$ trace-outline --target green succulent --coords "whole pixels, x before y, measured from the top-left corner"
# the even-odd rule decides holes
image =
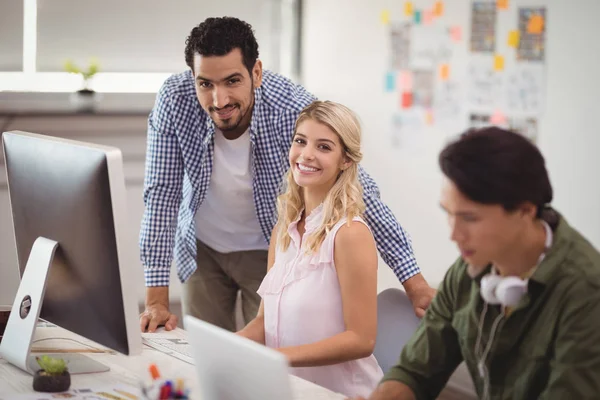
[[[64,359],[58,358],[54,358],[47,355],[43,355],[40,357],[36,357],[37,362],[44,372],[50,375],[62,375],[67,369],[67,364]]]
[[[81,74],[84,80],[86,81],[93,77],[99,70],[99,63],[97,59],[93,58],[89,61],[88,69],[83,69],[78,66],[70,59],[66,60],[63,66],[65,71],[70,73]]]

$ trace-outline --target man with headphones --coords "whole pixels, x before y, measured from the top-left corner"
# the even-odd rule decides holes
[[[415,333],[403,350],[398,364],[389,370],[369,400],[435,399],[457,366],[464,360],[472,377],[479,399],[600,399],[600,253],[556,211],[550,207],[552,191],[543,156],[533,144],[520,135],[494,127],[467,132],[443,150],[439,158],[440,167],[445,176],[440,203],[447,214],[453,240],[462,254],[448,271],[434,299]]]

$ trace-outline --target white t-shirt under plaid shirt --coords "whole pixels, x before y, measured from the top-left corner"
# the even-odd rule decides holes
[[[194,217],[197,209],[205,198],[210,181],[213,165],[215,125],[209,116],[201,107],[196,96],[193,76],[190,70],[168,78],[158,93],[155,105],[149,117],[144,192],[145,209],[140,231],[140,253],[145,272],[146,286],[169,286],[170,267],[174,256],[180,280],[185,282],[196,269],[196,239]],[[269,71],[264,71],[262,85],[254,91],[255,101],[250,128],[250,135],[253,166],[253,199],[259,223],[267,243],[276,220],[276,198],[281,189],[284,175],[288,168],[288,154],[292,141],[294,123],[302,109],[315,100],[314,96],[288,79]],[[373,233],[382,258],[392,269],[401,282],[420,272],[415,260],[410,239],[386,205],[380,200],[378,186],[360,167],[360,180],[363,186],[366,209],[365,218]]]

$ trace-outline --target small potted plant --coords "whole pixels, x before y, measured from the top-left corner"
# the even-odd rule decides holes
[[[38,392],[62,392],[68,390],[71,384],[70,375],[67,367],[67,363],[62,359],[45,355],[35,358],[41,369],[36,372],[33,379],[33,389]]]
[[[82,78],[82,88],[76,91],[71,97],[72,103],[76,105],[78,109],[90,111],[93,107],[97,96],[95,91],[91,87],[92,78],[99,72],[99,64],[97,60],[92,58],[89,62],[87,68],[81,68],[75,64],[72,60],[66,60],[64,64],[64,70],[67,72],[80,75]]]

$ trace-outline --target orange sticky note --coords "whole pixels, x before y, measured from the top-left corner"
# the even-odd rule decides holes
[[[407,1],[404,6],[404,12],[406,16],[412,16],[414,12],[414,10],[413,3],[409,1]]]
[[[412,107],[413,99],[412,93],[410,92],[403,92],[401,96],[401,107],[404,108],[408,108]]]
[[[433,23],[434,15],[433,11],[427,10],[423,12],[423,23],[426,25],[430,25]]]
[[[444,12],[444,5],[443,1],[436,1],[433,8],[433,14],[438,17],[442,16]]]
[[[519,46],[520,36],[520,34],[518,30],[513,30],[509,32],[508,39],[508,46],[511,47],[515,48]]]
[[[439,70],[440,79],[443,81],[444,81],[448,80],[450,71],[449,65],[447,64],[441,64]]]
[[[527,32],[530,34],[540,34],[543,32],[544,24],[544,17],[538,14],[533,14],[530,18],[527,25]]]
[[[507,10],[509,6],[509,0],[497,0],[497,8],[501,10]]]
[[[462,30],[461,26],[457,26],[452,26],[450,29],[450,35],[453,41],[458,42],[462,40]]]
[[[390,11],[386,9],[387,10],[383,10],[380,15],[380,20],[383,25],[388,25],[390,22]]]
[[[494,70],[497,71],[502,71],[504,68],[504,57],[500,55],[495,55],[494,58]]]

